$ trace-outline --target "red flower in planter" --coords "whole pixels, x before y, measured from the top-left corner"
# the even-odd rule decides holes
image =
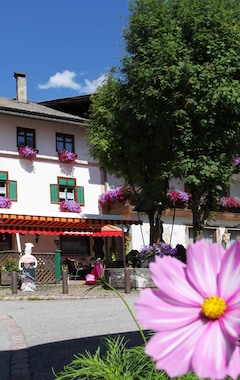
[[[75,163],[76,157],[77,159],[77,154],[74,153],[70,151],[64,150],[65,151],[58,152],[58,156],[60,161],[64,163],[71,163],[71,164]]]
[[[24,157],[30,160],[31,160],[35,159],[38,152],[39,151],[31,147],[27,146],[20,146],[18,149],[20,156]]]

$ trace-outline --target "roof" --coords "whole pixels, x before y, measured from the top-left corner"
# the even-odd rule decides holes
[[[19,101],[19,100],[0,97],[0,114],[14,115],[19,116],[40,119],[62,122],[66,122],[76,124],[81,124],[87,126],[89,125],[88,120],[82,117],[64,112],[59,111],[54,109],[35,102],[25,101]]]
[[[143,223],[139,220],[123,218],[122,216],[114,215],[99,215],[95,214],[77,218],[75,217],[71,218],[67,217],[43,216],[8,214],[0,214],[0,233],[20,233],[24,234],[28,233],[33,234],[58,235],[74,234],[79,235],[99,236],[102,230],[106,230],[104,236],[114,236],[110,231],[108,235],[106,226],[109,225],[118,226],[136,224],[141,224]]]
[[[83,95],[65,98],[62,98],[51,100],[39,102],[39,104],[41,104],[59,111],[68,113],[82,117],[87,118],[89,117],[89,109],[91,102],[91,97],[93,94],[89,95]]]

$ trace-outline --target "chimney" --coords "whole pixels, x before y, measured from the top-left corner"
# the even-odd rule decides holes
[[[16,100],[20,101],[25,102],[27,101],[27,97],[26,80],[26,74],[24,73],[15,72],[14,75],[14,76],[16,79]]]

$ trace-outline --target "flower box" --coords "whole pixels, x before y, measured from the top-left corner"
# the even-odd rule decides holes
[[[183,191],[179,190],[169,190],[167,194],[167,199],[171,208],[173,207],[176,208],[180,208],[182,209],[187,208],[191,206],[191,195]]]
[[[66,151],[62,151],[58,152],[58,155],[59,159],[62,163],[66,163],[73,164],[76,162],[77,154],[73,153],[73,152],[65,150]]]
[[[9,208],[7,209],[11,208],[12,203],[10,199],[8,197],[0,196],[0,208]]]
[[[82,211],[81,208],[80,204],[73,200],[65,200],[60,203],[60,211],[65,212],[75,212],[80,213]]]
[[[39,151],[31,147],[27,146],[22,146],[18,148],[19,154],[20,156],[29,160],[33,160],[35,159],[38,152]]]
[[[101,206],[101,210],[102,214],[117,215],[121,215],[127,217],[128,215],[129,217],[132,212],[135,206],[132,206],[128,203],[116,202],[109,206],[103,205]]]

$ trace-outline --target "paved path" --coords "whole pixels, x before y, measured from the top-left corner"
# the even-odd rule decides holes
[[[135,324],[123,302],[112,292],[99,289],[88,292],[78,286],[71,286],[67,295],[62,294],[59,287],[48,289],[42,289],[30,294],[4,295],[0,292],[0,380],[54,380],[52,368],[57,372],[61,371],[65,365],[70,362],[75,354],[87,350],[94,352],[101,343],[101,338],[106,335],[120,333],[126,335],[130,345],[142,343],[140,335]],[[139,296],[138,291],[127,294],[121,293],[131,308],[135,313],[134,304]]]

